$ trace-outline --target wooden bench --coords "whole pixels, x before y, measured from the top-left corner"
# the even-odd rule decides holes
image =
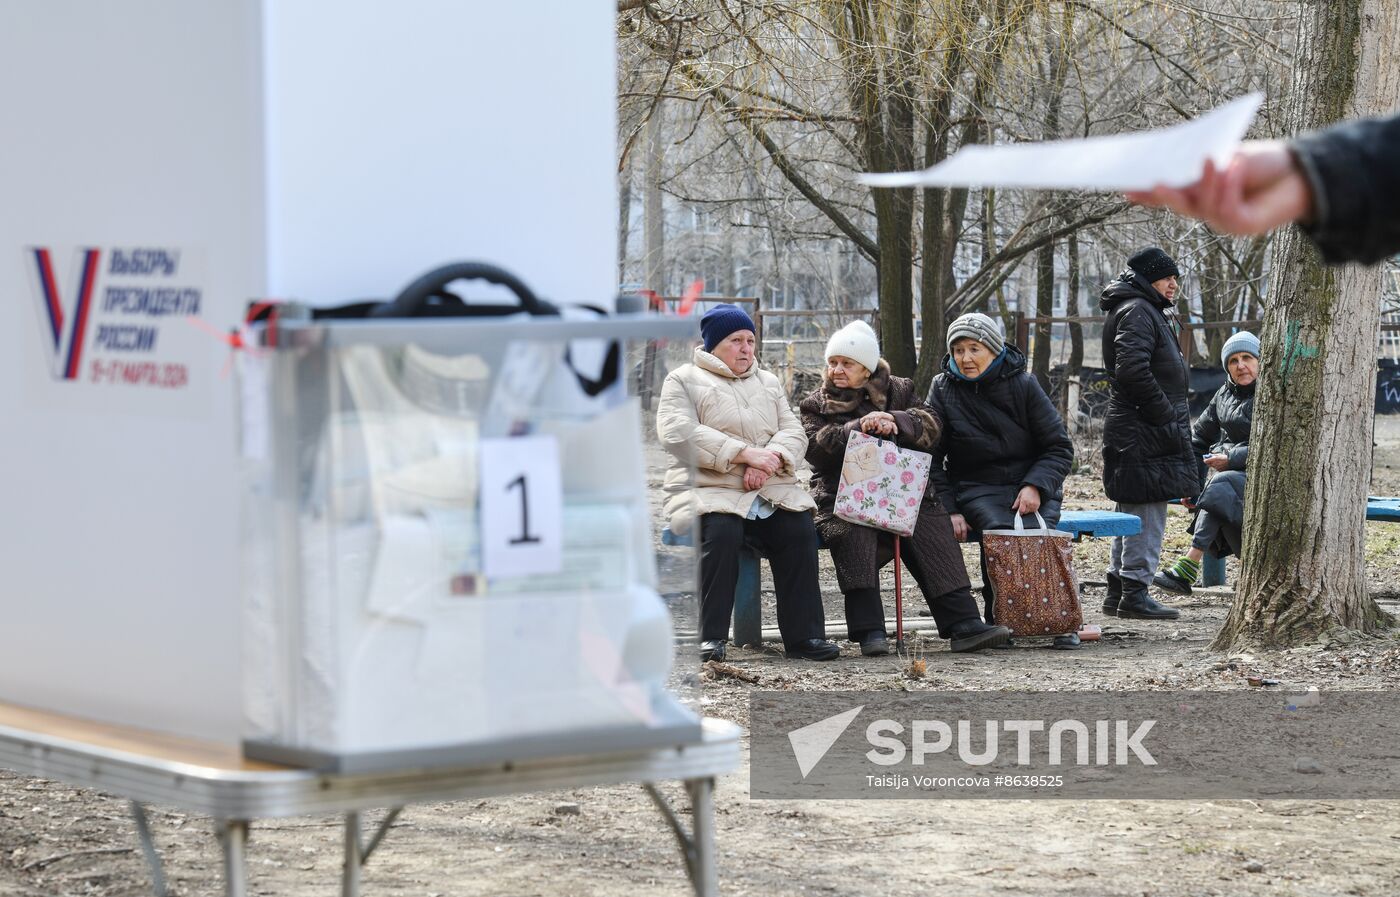
[[[761,644],[760,555],[753,547],[746,546],[741,553],[735,593],[733,632],[733,642],[739,646]],[[1059,530],[1071,533],[1077,542],[1084,537],[1109,537],[1133,535],[1141,531],[1141,520],[1134,515],[1106,510],[1063,511],[1057,526]],[[690,533],[677,537],[668,527],[662,530],[662,544],[670,546],[693,546],[694,541]]]

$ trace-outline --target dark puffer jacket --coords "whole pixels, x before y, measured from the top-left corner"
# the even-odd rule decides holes
[[[1026,358],[1019,348],[1009,343],[1000,365],[974,382],[961,379],[953,372],[951,357],[944,355],[943,370],[931,384],[928,403],[943,423],[943,437],[934,453],[932,479],[941,502],[950,513],[957,513],[956,488],[962,484],[1036,486],[1043,500],[1061,500],[1063,483],[1073,464],[1073,448],[1062,420],[1036,379],[1026,371]]]
[[[1349,261],[1374,262],[1400,251],[1400,115],[1384,118],[1350,122],[1296,139],[1290,146],[1312,188],[1314,219],[1305,229],[1318,245],[1329,263]]]
[[[1239,386],[1228,380],[1217,391],[1193,427],[1192,438],[1193,451],[1198,457],[1211,452],[1228,455],[1228,470],[1244,471],[1246,467],[1256,384],[1251,382],[1248,386]]]
[[[1141,276],[1128,269],[1104,289],[1100,305],[1107,315],[1103,332],[1103,361],[1112,377],[1111,397],[1104,429],[1104,484],[1107,497],[1117,502],[1137,504],[1164,502],[1176,498],[1197,496],[1201,488],[1200,461],[1192,449],[1190,412],[1188,407],[1189,371],[1165,312],[1172,305]]]
[[[912,379],[892,376],[887,362],[881,358],[876,369],[860,389],[837,388],[825,378],[822,386],[810,393],[800,404],[801,419],[808,439],[806,457],[814,472],[810,492],[817,505],[816,515],[819,522],[832,516],[848,439],[857,426],[860,418],[874,411],[891,412],[898,428],[895,439],[898,446],[930,453],[939,440],[940,430],[938,419],[915,397]],[[933,491],[930,487],[924,500],[930,500]]]

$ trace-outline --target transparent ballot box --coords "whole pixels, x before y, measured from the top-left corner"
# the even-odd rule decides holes
[[[659,579],[656,546],[662,522],[656,516],[654,438],[627,366],[642,344],[658,359],[657,345],[692,343],[694,322],[637,315],[576,321],[552,317],[282,322],[240,357],[245,495],[242,529],[245,756],[347,772],[628,750],[700,740],[700,724],[674,659],[695,654],[675,638],[694,618],[695,556],[667,551]]]

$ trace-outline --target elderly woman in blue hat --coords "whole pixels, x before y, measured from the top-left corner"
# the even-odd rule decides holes
[[[671,531],[681,535],[699,526],[701,589],[699,602],[701,659],[724,660],[734,604],[740,553],[746,544],[756,545],[768,559],[773,576],[779,626],[787,658],[833,660],[840,650],[825,637],[824,613],[818,575],[818,539],[812,513],[815,503],[797,474],[807,448],[807,436],[775,375],[758,367],[755,322],[737,306],[720,303],[701,317],[703,345],[695,348],[692,362],[676,368],[664,381],[656,420],[661,445],[675,458],[662,483],[667,496],[664,508]]]
[[[1203,492],[1194,503],[1197,509],[1191,549],[1186,554],[1154,577],[1153,586],[1177,594],[1189,594],[1201,571],[1201,561],[1206,552],[1220,558],[1240,551],[1242,535],[1246,463],[1259,365],[1260,342],[1254,334],[1242,331],[1230,337],[1222,348],[1221,358],[1228,377],[1193,426],[1192,441],[1194,450],[1211,473]]]

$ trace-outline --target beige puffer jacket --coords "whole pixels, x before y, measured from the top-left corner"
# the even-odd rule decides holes
[[[815,508],[815,502],[797,476],[797,466],[806,454],[807,438],[801,423],[792,410],[776,376],[753,365],[744,375],[736,375],[718,357],[697,348],[692,362],[669,373],[663,385],[657,416],[658,435],[664,447],[676,458],[663,481],[668,496],[664,508],[671,531],[679,536],[690,532],[696,516],[717,511],[746,516],[758,495],[784,510],[807,511]],[[735,460],[741,451],[752,446],[772,450],[782,457],[782,467],[756,492],[745,491],[743,479],[747,466]],[[695,489],[689,488],[687,466],[692,461],[696,469]]]

